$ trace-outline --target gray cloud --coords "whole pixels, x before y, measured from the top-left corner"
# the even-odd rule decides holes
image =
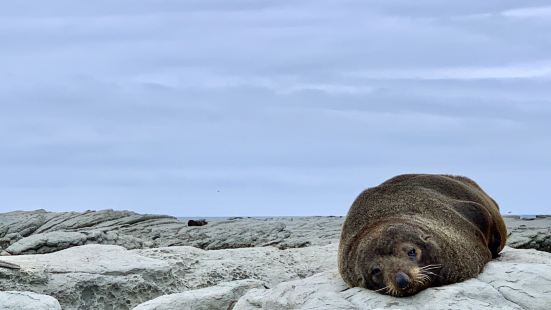
[[[460,3],[389,1],[140,1],[48,2],[20,1],[3,5],[0,22],[0,172],[1,210],[43,208],[57,210],[116,208],[180,215],[253,215],[344,214],[355,195],[363,188],[374,185],[397,173],[422,172],[465,174],[479,181],[501,204],[504,213],[550,213],[543,201],[544,183],[550,175],[549,139],[551,60],[549,56],[549,9],[543,1],[492,1]]]

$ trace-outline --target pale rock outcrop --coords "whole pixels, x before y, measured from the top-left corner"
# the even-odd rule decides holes
[[[138,214],[133,212],[108,210],[80,212],[47,212],[43,210],[36,211],[17,211],[6,213],[0,213],[0,255],[13,255],[50,253],[74,246],[89,244],[100,244],[119,245],[129,249],[175,246],[192,246],[208,250],[266,246],[274,246],[282,249],[303,247],[311,245],[324,245],[338,241],[343,217],[306,217],[284,218],[235,218],[223,220],[210,220],[206,226],[189,227],[184,219],[161,215]]]
[[[79,212],[49,212],[42,210],[35,211],[17,211],[0,214],[0,255],[40,254],[58,251],[69,247],[87,244],[112,244],[124,246],[129,249],[153,247],[157,245],[154,240],[164,232],[168,235],[174,234],[185,225],[182,222],[172,216],[140,214],[128,211],[118,211],[110,210]]]
[[[128,309],[158,296],[213,286],[223,282],[247,279],[254,279],[265,282],[268,287],[292,279],[304,278],[332,267],[336,264],[336,244],[329,245],[285,250],[269,247],[205,251],[192,247],[173,247],[133,250],[127,250],[122,247],[113,245],[87,245],[75,247],[48,254],[6,256],[2,258],[5,262],[19,265],[21,269],[0,268],[0,290],[32,291],[53,296],[61,303],[64,309],[101,309],[105,308]]]
[[[3,257],[5,261],[17,264],[21,269],[17,270],[0,268],[0,290],[10,290],[31,291],[56,297],[65,309],[118,308],[125,308],[169,292],[165,287],[176,281],[169,264],[163,261],[146,257],[130,252],[119,246],[107,245],[89,245],[76,247],[53,253],[40,255],[24,255]],[[164,283],[158,279],[165,279]]]
[[[263,287],[265,283],[257,280],[248,279],[244,280],[239,280],[221,283],[214,286],[201,289],[192,290],[180,293],[165,295],[143,303],[134,308],[133,310],[200,310],[223,309],[231,309],[236,302],[244,293],[253,288]]]
[[[54,298],[50,296],[38,294],[32,292],[12,291],[0,291],[0,310],[61,310],[61,307],[58,301]]]
[[[148,247],[143,240],[130,236],[120,235],[116,233],[95,230],[95,231],[72,232],[70,231],[56,231],[44,233],[34,234],[28,237],[23,238],[8,247],[4,250],[11,255],[32,254],[40,254],[49,253],[80,245],[89,244],[112,244],[114,245],[123,244],[125,248],[132,249]]]
[[[522,309],[545,310],[551,305],[551,254],[532,250],[519,250],[506,248],[501,257],[489,263],[479,277],[451,285],[430,288],[410,297],[395,298],[360,288],[347,288],[336,270],[324,272],[305,279],[284,282],[270,289],[252,289],[239,300],[233,310],[252,309],[366,309],[478,309]]]
[[[427,305],[448,309],[546,309],[551,302],[551,254],[540,251],[507,248],[499,258],[489,263],[478,278],[447,286],[431,288],[411,297],[396,298],[359,288],[347,288],[336,270],[337,243],[324,246],[312,246],[304,248],[281,250],[271,247],[218,250],[207,251],[191,247],[170,247],[150,249],[127,250],[119,246],[107,245],[84,245],[49,254],[11,256],[3,257],[7,262],[21,265],[21,270],[0,268],[0,289],[9,290],[32,291],[54,296],[65,309],[109,308],[129,309],[138,305],[163,308],[172,305],[204,305],[227,304],[239,309],[369,309],[386,308],[419,309]],[[228,298],[221,298],[222,292],[228,292]]]

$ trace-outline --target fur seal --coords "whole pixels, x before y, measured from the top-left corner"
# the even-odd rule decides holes
[[[395,296],[407,296],[412,295],[428,287],[444,285],[462,281],[477,276],[491,259],[496,257],[505,245],[507,234],[506,227],[496,202],[490,197],[473,180],[461,176],[422,174],[404,174],[392,178],[377,186],[363,191],[352,204],[343,225],[339,247],[338,265],[341,276],[350,287],[362,287]]]

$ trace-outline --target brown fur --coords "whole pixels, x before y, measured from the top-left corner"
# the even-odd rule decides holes
[[[339,270],[345,282],[351,287],[364,287],[395,296],[405,296],[414,294],[428,287],[453,283],[477,276],[483,269],[485,264],[498,254],[504,247],[507,234],[506,227],[500,214],[498,206],[475,182],[465,177],[445,175],[415,174],[406,174],[394,177],[377,186],[366,190],[359,195],[351,206],[343,226],[339,248]],[[398,273],[405,274],[410,281],[408,287],[400,289],[397,278]]]

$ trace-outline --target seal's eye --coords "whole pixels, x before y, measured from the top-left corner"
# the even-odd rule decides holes
[[[408,251],[407,254],[411,259],[415,259],[416,257],[416,250],[414,249],[412,249]]]
[[[380,274],[381,274],[381,269],[377,267],[376,267],[372,269],[371,272],[372,276],[376,276]]]

